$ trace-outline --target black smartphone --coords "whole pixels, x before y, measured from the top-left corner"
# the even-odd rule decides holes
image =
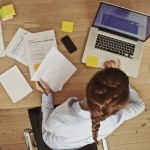
[[[61,38],[61,40],[64,45],[70,54],[71,53],[72,53],[77,50],[77,48],[73,42],[67,34],[65,37]]]

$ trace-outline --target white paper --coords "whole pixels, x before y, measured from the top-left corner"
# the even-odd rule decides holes
[[[33,91],[28,83],[20,71],[17,66],[13,66],[13,67],[9,69],[9,70],[5,72],[1,75],[0,76],[0,81],[6,91],[14,103],[15,103],[20,100],[27,95]]]
[[[34,81],[38,81],[40,77],[43,81],[47,83],[50,88],[55,92],[57,91],[61,91],[63,86],[67,81],[75,72],[78,69],[67,59],[54,47],[49,51],[49,52],[37,70],[34,74],[31,80]]]
[[[32,34],[32,33],[25,30],[21,28],[20,27],[12,39],[7,47],[5,52],[7,56],[8,56],[17,60],[27,66],[28,66],[27,61],[25,48],[24,41],[25,36]]]
[[[4,45],[2,33],[1,21],[0,23],[0,57],[1,57],[5,56]]]
[[[41,63],[49,51],[53,46],[57,48],[56,40],[54,32],[54,30],[51,30],[42,32],[34,33],[31,35],[26,36],[25,40],[25,44],[27,56],[29,68],[30,73],[31,77],[32,77],[36,70],[35,71],[34,65],[39,64]]]

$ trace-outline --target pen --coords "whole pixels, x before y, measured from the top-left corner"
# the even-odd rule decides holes
[[[38,82],[39,86],[40,86],[46,95],[48,96],[48,95],[43,87],[39,81]]]

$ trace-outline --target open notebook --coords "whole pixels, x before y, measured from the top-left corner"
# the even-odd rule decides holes
[[[75,72],[78,69],[67,59],[54,47],[53,47],[49,52],[40,65],[37,70],[34,74],[31,79],[33,81],[38,81],[40,77],[46,83],[47,83],[50,88],[54,91],[61,91],[63,86],[67,81]]]

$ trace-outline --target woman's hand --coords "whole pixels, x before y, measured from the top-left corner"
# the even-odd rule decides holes
[[[40,80],[35,82],[35,86],[37,90],[39,90],[40,92],[47,94],[51,93],[51,89],[48,87],[48,85],[41,79]],[[45,89],[45,92],[44,92]],[[43,86],[41,87],[41,86]],[[42,87],[44,87],[42,88]],[[39,83],[38,83],[39,82]],[[40,84],[41,84],[41,85]]]
[[[118,61],[113,60],[109,60],[104,63],[105,67],[108,68],[116,68],[121,69],[121,63],[119,59],[118,60]]]

